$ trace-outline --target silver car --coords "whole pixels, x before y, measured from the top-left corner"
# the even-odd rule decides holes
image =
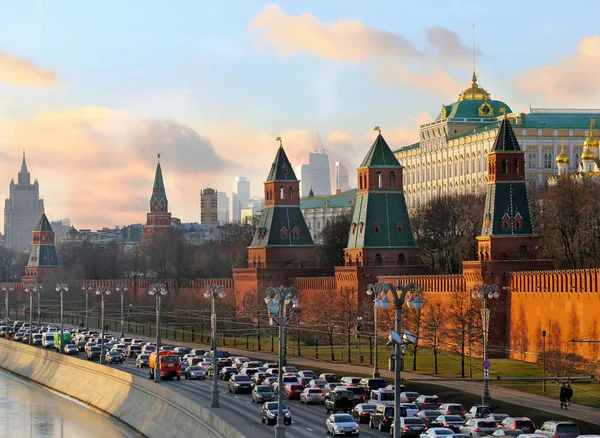
[[[350,414],[343,414],[333,414],[328,417],[326,421],[326,426],[327,432],[332,434],[333,436],[340,435],[346,435],[344,436],[352,435],[359,436],[359,426],[354,419]]]
[[[325,404],[325,393],[319,388],[305,388],[300,395],[300,403],[303,403],[307,405],[311,403],[321,404]]]
[[[266,385],[256,385],[253,389],[251,397],[252,402],[256,403],[270,401],[274,399],[274,394],[270,386]]]
[[[460,427],[459,432],[469,435],[474,438],[477,437],[484,437],[493,434],[498,428],[496,422],[492,420],[481,419],[470,419],[463,425],[465,426]]]

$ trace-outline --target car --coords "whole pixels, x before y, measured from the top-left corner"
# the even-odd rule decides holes
[[[360,377],[350,376],[343,376],[340,380],[340,384],[347,386],[354,385],[358,385],[361,379]]]
[[[219,379],[224,381],[228,381],[231,377],[232,375],[237,374],[238,371],[236,367],[227,366],[229,367],[224,367],[220,370],[219,375]]]
[[[143,353],[142,353],[137,356],[136,361],[136,367],[139,368],[148,367],[149,365],[149,354]]]
[[[325,393],[319,388],[305,388],[302,392],[299,397],[300,403],[304,403],[306,405],[314,403],[317,404],[324,404],[325,400]]]
[[[420,410],[417,414],[416,416],[420,418],[425,422],[427,426],[431,426],[432,421],[436,419],[440,414],[441,413],[437,410],[425,409],[427,410]]]
[[[101,349],[100,345],[95,344],[88,347],[86,354],[88,360],[100,359],[101,353]]]
[[[288,384],[297,384],[299,383],[299,379],[295,376],[291,375],[287,375],[282,376],[282,383],[283,385]]]
[[[416,400],[420,395],[418,392],[401,392],[400,395],[400,400],[401,402],[414,403]]]
[[[267,376],[262,380],[262,384],[269,385],[267,386],[273,387],[273,386],[277,381],[277,377],[275,376]]]
[[[541,427],[535,430],[535,433],[541,435],[545,437],[556,438],[575,438],[579,436],[580,432],[578,426],[575,422],[569,421],[545,421]]]
[[[317,377],[315,372],[311,370],[302,370],[297,372],[300,377],[311,377],[309,378],[314,379]]]
[[[282,372],[285,373],[298,373],[298,371],[296,367],[294,366],[286,366],[282,367]]]
[[[354,402],[355,404],[365,402],[367,401],[367,395],[365,390],[363,387],[355,386],[344,386],[342,387],[354,393]]]
[[[503,420],[509,417],[509,415],[508,414],[500,413],[492,413],[485,417],[486,419],[496,421],[497,425],[500,426]]]
[[[185,379],[190,380],[199,379],[203,380],[206,379],[206,374],[203,368],[199,366],[195,365],[186,368],[184,375]]]
[[[286,384],[283,388],[284,392],[286,395],[288,399],[300,399],[300,397],[305,388],[303,385],[296,383],[292,383],[290,384]]]
[[[401,437],[419,437],[422,433],[428,429],[428,428],[424,421],[417,417],[401,417],[400,419],[401,425],[400,423]],[[390,426],[390,436],[394,436],[394,421]]]
[[[160,347],[160,351],[174,351],[174,347],[166,345],[164,345]]]
[[[323,373],[319,375],[319,379],[323,379],[327,381],[329,383],[335,383],[339,382],[339,377],[334,373]]]
[[[377,404],[382,403],[382,404],[395,405],[394,401],[395,395],[394,391],[387,389],[384,388],[370,391],[370,395],[369,402]]]
[[[240,370],[240,374],[243,374],[248,376],[251,377],[258,372],[258,368],[247,368]]]
[[[334,413],[329,416],[326,421],[326,430],[327,434],[331,434],[334,436],[338,435],[351,436],[359,436],[359,426],[352,416],[348,414],[338,413]]]
[[[288,407],[284,404],[281,405],[281,409],[278,409],[278,402],[267,402],[262,405],[260,415],[261,419],[261,423],[265,423],[269,425],[277,423],[277,419],[280,411],[284,417],[283,421],[285,425],[291,425],[292,421],[292,417]]]
[[[431,422],[431,427],[442,427],[451,429],[457,433],[464,424],[465,424],[465,420],[459,415],[441,415]]]
[[[534,433],[536,429],[536,425],[532,420],[527,417],[507,417],[500,423],[500,427],[504,429],[516,429],[521,430],[525,433]]]
[[[127,348],[126,353],[127,357],[134,358],[138,356],[141,352],[142,348],[141,345],[137,344],[130,344]]]
[[[326,380],[322,379],[312,379],[309,383],[308,387],[317,387],[320,389],[324,388],[328,383]]]
[[[426,432],[421,434],[419,438],[441,438],[446,437],[449,435],[454,435],[454,431],[450,430],[452,429],[435,427],[436,428],[431,428],[426,431]]]
[[[502,437],[517,437],[525,433],[521,430],[517,429],[498,429],[490,435],[489,435],[485,438]]]
[[[259,361],[255,361],[251,360],[250,361],[244,362],[241,366],[240,371],[242,371],[247,368],[254,368],[259,369],[259,372],[265,372],[262,370],[263,364],[263,363]]]
[[[183,357],[185,355],[190,353],[190,350],[186,347],[174,347],[172,351],[178,354],[179,354],[180,357]]]
[[[229,380],[228,385],[229,392],[233,392],[235,394],[242,392],[252,393],[252,384],[251,380],[248,376],[241,374],[236,374],[231,376]]]
[[[258,373],[253,374],[251,378],[255,385],[259,385],[262,384],[262,380],[266,377],[265,373],[261,372],[256,372]]]
[[[33,340],[32,345],[42,345],[42,334],[40,333],[34,333],[33,336]]]
[[[466,411],[462,404],[454,403],[443,403],[438,409],[442,415],[458,415],[462,416],[462,415],[466,414]]]
[[[330,382],[322,388],[324,393],[326,394],[328,393],[336,387],[340,385],[339,383],[334,383]]]
[[[386,384],[384,379],[380,378],[362,378],[357,385],[365,388],[367,394],[371,394],[371,391],[381,389],[386,387]]]
[[[304,386],[308,386],[311,380],[313,380],[312,378],[308,377],[300,377],[300,383]]]
[[[79,350],[77,346],[73,344],[66,344],[63,349],[64,354],[71,355],[77,355],[79,354]]]
[[[190,352],[191,355],[196,356],[202,356],[207,352],[203,349],[192,349]]]
[[[360,403],[355,406],[350,413],[353,417],[358,423],[368,423],[371,415],[374,411],[376,407],[376,404],[370,403]]]
[[[108,351],[105,355],[105,363],[109,364],[110,363],[123,363],[124,359],[123,355],[118,351],[116,351],[110,350],[112,351]]]
[[[491,420],[487,420],[484,418],[471,418],[466,421],[463,426],[459,427],[459,432],[469,435],[473,438],[478,437],[484,437],[496,431],[498,427],[495,421]]]
[[[240,370],[244,363],[248,362],[251,360],[247,357],[239,356],[233,358],[233,366],[236,366]]]
[[[391,424],[394,419],[394,406],[390,405],[378,404],[375,410],[371,415],[369,421],[369,428],[377,428],[380,432],[387,431],[390,429]]]
[[[443,403],[441,399],[436,395],[420,395],[414,402],[420,410],[431,409],[438,409]]]
[[[273,400],[275,397],[271,387],[267,385],[255,385],[252,391],[251,401],[255,403],[264,402]]]
[[[279,372],[279,369],[277,368],[269,368],[264,372],[269,376],[278,376]]]
[[[477,404],[479,405],[474,405],[470,408],[468,412],[465,413],[464,417],[466,420],[473,419],[481,418],[482,419],[486,417],[493,412],[492,406],[481,404]]]
[[[419,410],[417,406],[413,403],[402,403],[399,405],[405,409],[406,409],[407,415],[408,416],[416,416]]]

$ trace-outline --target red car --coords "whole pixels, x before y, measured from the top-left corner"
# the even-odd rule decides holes
[[[526,417],[508,417],[503,420],[501,424],[501,428],[506,429],[517,429],[521,430],[525,433],[535,433],[536,427],[533,421]]]
[[[300,384],[289,384],[284,386],[284,390],[288,399],[300,399],[300,395],[303,391],[304,390],[304,386]]]

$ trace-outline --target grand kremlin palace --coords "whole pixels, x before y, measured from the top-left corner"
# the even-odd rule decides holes
[[[557,173],[555,160],[564,144],[564,151],[569,157],[569,173],[576,173],[585,143],[596,149],[592,150],[598,158],[598,142],[593,137],[593,124],[600,116],[600,110],[572,109],[531,109],[525,113],[514,113],[506,103],[492,99],[489,93],[477,84],[477,75],[473,73],[471,86],[459,95],[458,101],[441,107],[440,113],[434,121],[420,126],[420,141],[393,151],[396,157],[404,167],[404,187],[408,208],[415,208],[440,195],[475,193],[482,193],[487,182],[487,155],[493,145],[502,116],[507,113],[520,145],[525,153],[527,181],[542,184],[552,175]]]

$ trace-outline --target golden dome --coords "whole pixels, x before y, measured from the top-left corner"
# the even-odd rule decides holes
[[[581,156],[581,160],[584,161],[593,161],[595,158],[594,153],[590,150],[588,146],[586,146]]]
[[[564,151],[564,147],[562,147],[561,150],[560,154],[556,157],[556,163],[559,164],[569,164],[569,157]]]
[[[477,77],[475,72],[473,72],[471,86],[464,91],[464,92],[459,95],[458,101],[469,100],[490,100],[491,98],[489,93],[484,89],[480,87],[477,83]]]
[[[594,138],[590,132],[590,136],[588,136],[584,142],[584,147],[586,146],[592,148],[592,147],[597,148],[600,146],[600,142],[595,137]]]

